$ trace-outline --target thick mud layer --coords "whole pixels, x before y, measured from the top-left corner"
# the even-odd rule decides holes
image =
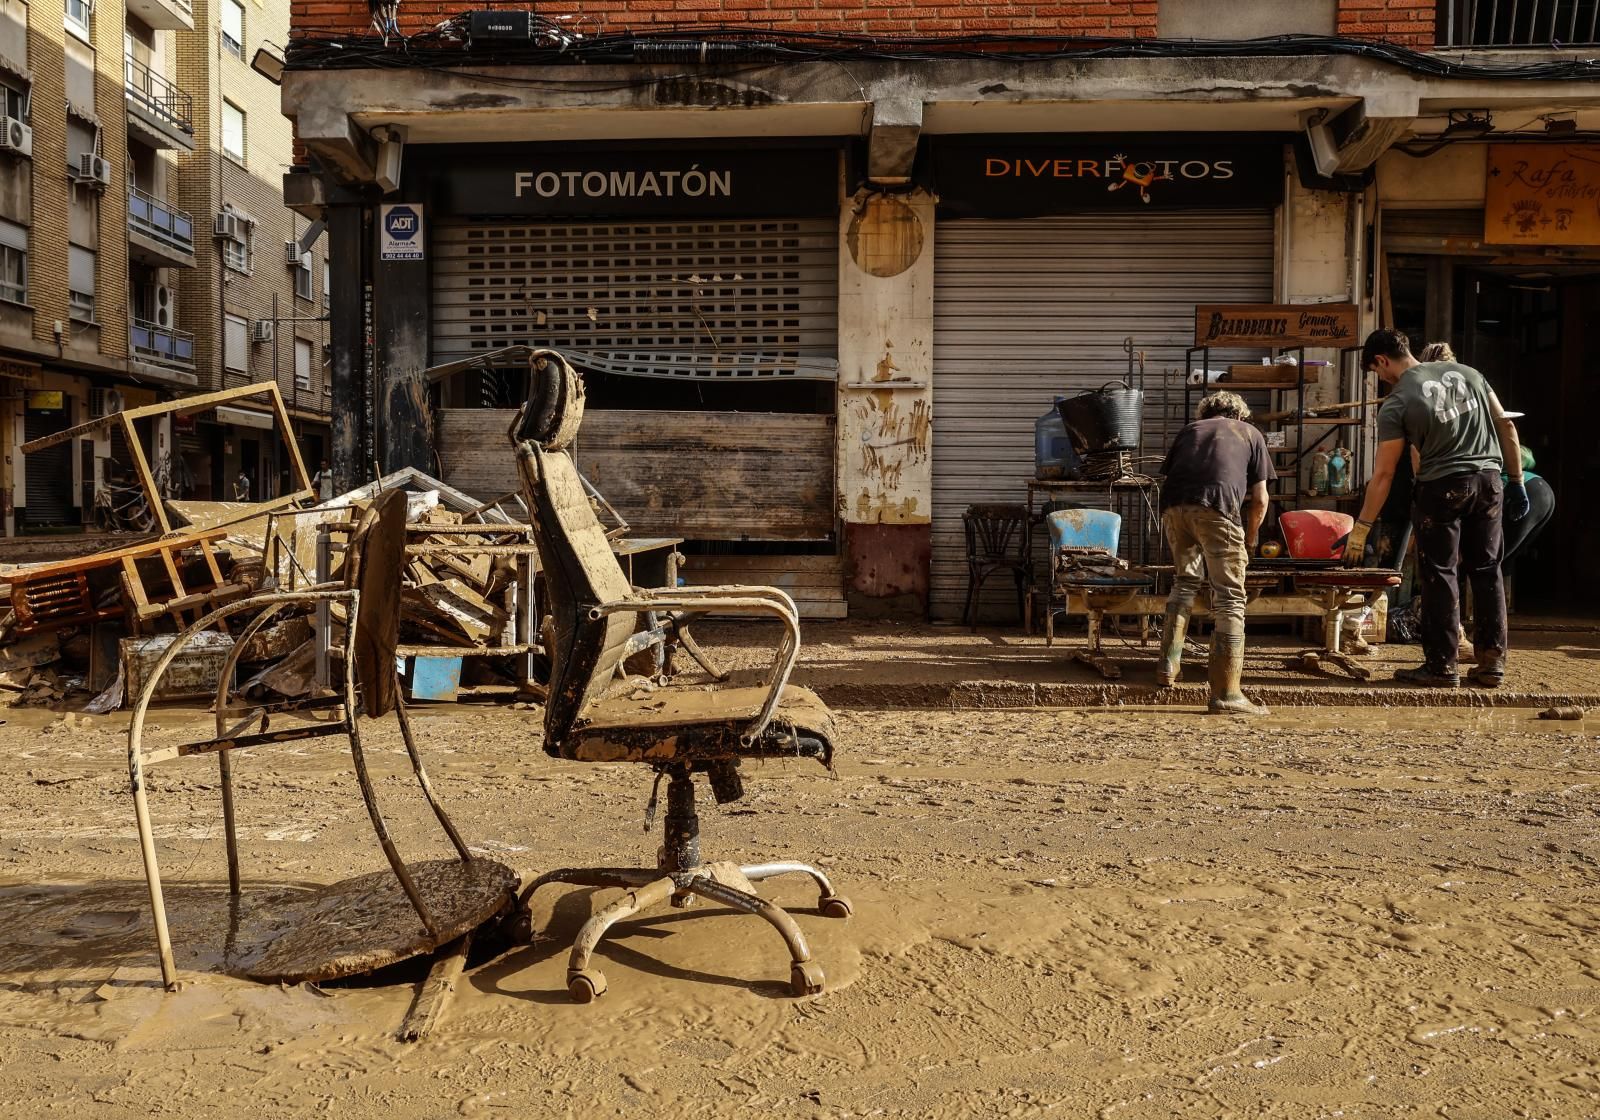
[[[356,985],[272,987],[224,977],[198,948],[227,897],[215,763],[197,757],[154,768],[149,784],[186,986],[162,993],[126,783],[123,721],[13,717],[0,734],[0,1116],[222,1116],[441,1117],[647,1115],[1209,1117],[1450,1117],[1456,1120],[1600,1116],[1600,874],[1594,842],[1600,791],[1600,720],[1541,722],[1533,711],[1381,711],[1317,708],[1240,722],[1171,710],[840,711],[839,777],[802,763],[746,766],[746,799],[701,812],[706,858],[814,860],[855,903],[850,920],[821,917],[808,879],[775,879],[762,889],[795,914],[830,982],[820,998],[790,998],[786,949],[766,922],[708,905],[623,922],[594,957],[610,988],[594,1005],[568,1002],[566,952],[582,921],[613,893],[549,886],[535,899],[536,943],[474,956],[443,1026],[418,1045],[395,1041],[422,969],[392,971]],[[660,836],[643,831],[648,769],[554,761],[540,751],[537,714],[463,705],[422,711],[417,722],[433,779],[470,845],[528,875],[560,866],[651,864]],[[383,867],[345,755],[329,740],[244,753],[235,762],[247,893],[336,881]],[[371,723],[366,737],[390,825],[411,860],[447,857],[446,842],[418,796],[393,724]],[[152,744],[208,729],[197,714],[160,713]]]

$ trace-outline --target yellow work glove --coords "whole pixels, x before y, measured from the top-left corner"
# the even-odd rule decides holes
[[[1367,541],[1373,526],[1371,522],[1357,520],[1345,541],[1342,557],[1346,567],[1359,567],[1364,564]]]

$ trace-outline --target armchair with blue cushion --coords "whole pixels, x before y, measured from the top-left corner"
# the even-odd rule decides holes
[[[1119,548],[1122,519],[1118,513],[1101,509],[1073,508],[1051,512],[1044,517],[1050,543],[1048,599],[1046,605],[1046,645],[1053,645],[1055,616],[1058,611],[1070,611],[1074,594],[1081,600],[1088,623],[1088,648],[1074,651],[1074,658],[1092,666],[1106,679],[1120,679],[1120,669],[1102,654],[1102,618],[1134,595],[1152,588],[1155,577],[1132,569],[1120,568],[1115,559]]]

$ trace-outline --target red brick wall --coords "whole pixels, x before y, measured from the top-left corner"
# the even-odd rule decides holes
[[[1339,0],[1337,34],[1348,37],[1380,39],[1424,49],[1435,43],[1436,0]]]
[[[586,30],[599,24],[603,31],[660,29],[672,24],[896,35],[958,35],[1014,31],[1032,34],[1064,33],[1074,36],[1153,37],[1156,32],[1157,0],[1047,0],[1041,3],[988,3],[981,0],[539,0],[535,10],[547,16],[583,15]],[[366,0],[293,0],[291,21],[294,35],[329,31],[356,34],[369,30],[370,18]],[[402,31],[410,35],[477,6],[472,0],[402,0],[398,14]]]

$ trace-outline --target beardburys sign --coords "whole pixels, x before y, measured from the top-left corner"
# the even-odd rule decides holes
[[[1244,144],[1193,137],[1110,136],[1051,145],[1036,137],[990,141],[938,141],[933,148],[934,187],[945,211],[953,216],[1025,217],[1093,211],[1140,212],[1173,208],[1254,209],[1275,205],[1281,200],[1284,168],[1282,143]]]
[[[1195,311],[1195,346],[1226,347],[1302,347],[1344,348],[1358,344],[1358,308],[1353,304],[1269,305],[1198,305]]]
[[[674,150],[584,151],[561,147],[499,145],[489,148],[441,149],[433,165],[435,211],[462,216],[641,216],[664,217],[826,216],[838,212],[840,154],[837,149],[684,151]]]

